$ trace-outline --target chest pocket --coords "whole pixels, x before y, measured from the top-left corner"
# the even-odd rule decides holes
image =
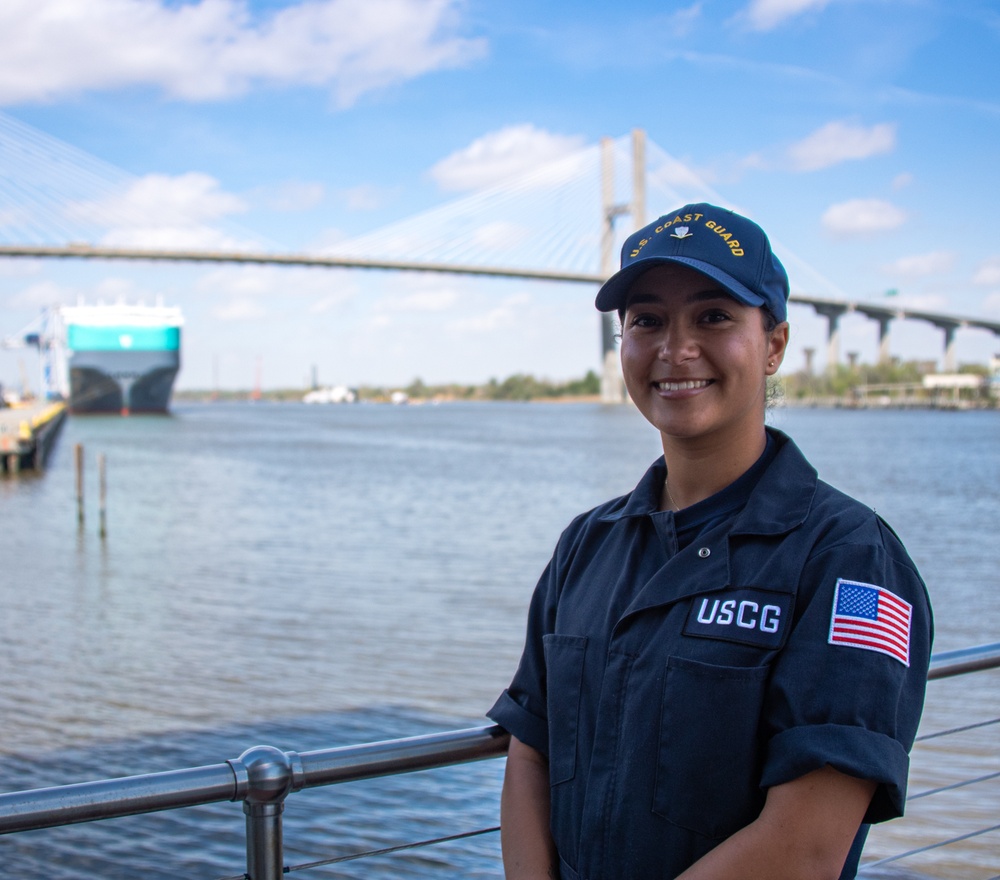
[[[667,662],[661,708],[659,738],[653,810],[670,822],[710,838],[724,839],[757,817],[765,798],[759,786],[763,753],[758,730],[769,667],[764,666],[744,667],[721,666],[672,656]]]
[[[550,634],[543,636],[547,681],[547,694],[550,784],[554,785],[571,779],[575,776],[579,719],[587,637]]]

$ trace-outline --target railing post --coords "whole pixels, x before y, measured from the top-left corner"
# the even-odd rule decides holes
[[[304,778],[301,761],[297,753],[284,751],[268,746],[257,746],[246,751],[238,759],[229,761],[237,779],[237,798],[244,801],[243,809],[246,816],[247,876],[250,880],[280,880],[283,873],[283,840],[282,817],[285,798],[289,792],[303,788]]]
[[[279,880],[283,872],[283,839],[282,816],[284,806],[283,802],[262,804],[245,801],[243,807],[246,816],[247,872],[249,880]]]

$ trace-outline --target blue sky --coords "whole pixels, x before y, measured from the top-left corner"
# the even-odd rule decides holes
[[[1000,9],[986,0],[757,0],[591,3],[460,0],[198,0],[33,0],[0,7],[0,114],[45,134],[47,155],[94,156],[124,188],[118,202],[147,220],[105,239],[155,245],[219,246],[257,239],[275,250],[320,252],[422,215],[586,147],[639,127],[705,188],[762,222],[789,266],[794,290],[885,302],[888,289],[900,305],[1000,320],[1000,243],[995,216],[1000,187],[996,164],[1000,133]],[[259,361],[265,387],[304,385],[315,370],[326,384],[480,381],[522,371],[557,379],[579,376],[599,363],[599,326],[591,287],[377,273],[0,260],[1,333],[14,333],[49,303],[161,297],[186,313],[181,388],[251,387]],[[926,324],[896,322],[892,350],[903,358],[941,358],[942,333]],[[795,307],[787,370],[801,367],[805,346],[824,351],[824,324],[809,308]],[[878,326],[858,316],[843,323],[841,350],[875,360]],[[1000,339],[981,330],[958,333],[958,360],[983,362],[1000,350]],[[20,361],[34,374],[33,354],[0,352],[0,382],[17,387]],[[2,222],[9,194],[0,194],[0,242],[16,243],[21,230]],[[651,192],[649,217],[680,207]],[[550,211],[524,198],[524,225]],[[573,205],[566,229],[599,208]]]

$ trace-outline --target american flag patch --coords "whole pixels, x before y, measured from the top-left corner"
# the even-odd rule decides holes
[[[828,643],[864,649],[888,654],[909,667],[909,654],[912,606],[890,591],[875,585],[841,579],[836,583]]]

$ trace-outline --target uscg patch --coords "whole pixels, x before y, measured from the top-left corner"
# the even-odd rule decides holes
[[[780,647],[790,624],[792,598],[790,594],[747,588],[694,597],[684,629],[683,634],[748,644],[771,649]]]

